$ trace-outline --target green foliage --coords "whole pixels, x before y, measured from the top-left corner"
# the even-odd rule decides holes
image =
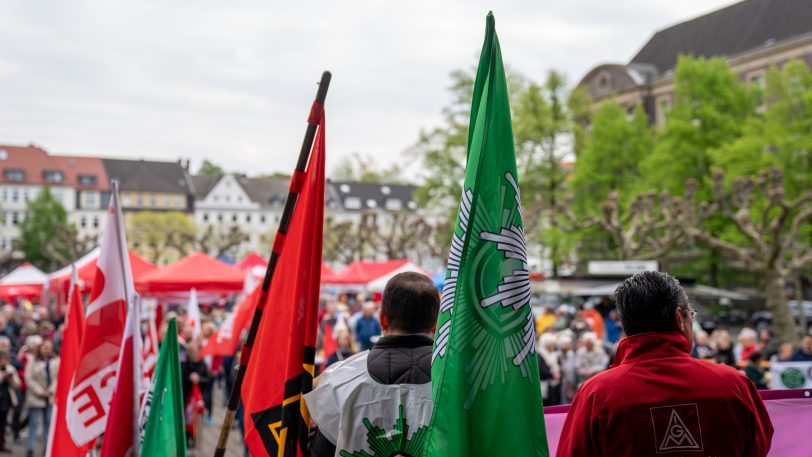
[[[59,254],[65,257],[69,256],[70,250],[69,246],[61,245],[57,246],[49,245],[57,237],[57,233],[68,229],[75,236],[76,229],[67,222],[67,212],[60,202],[54,198],[49,188],[45,187],[41,190],[36,198],[28,202],[24,219],[20,225],[21,233],[17,247],[31,263],[42,269],[48,270],[57,266],[57,259],[49,251],[53,249]]]
[[[201,165],[198,171],[198,175],[204,175],[219,176],[225,174],[224,169],[220,166],[208,160],[204,160]]]
[[[374,159],[368,155],[362,155],[358,153],[353,153],[341,158],[331,174],[332,179],[339,181],[348,181],[372,183],[398,183],[402,181],[400,167],[396,163],[384,168],[379,167]]]
[[[188,215],[178,211],[162,212],[143,211],[130,215],[127,219],[127,239],[132,249],[151,262],[158,264],[167,263],[185,255],[193,249],[196,232],[195,224]]]
[[[642,162],[641,169],[645,178],[640,190],[666,190],[675,194],[682,194],[687,179],[698,179],[703,194],[706,194],[713,166],[711,151],[737,138],[742,134],[746,119],[755,113],[755,100],[754,93],[738,81],[738,77],[730,68],[726,60],[722,58],[703,59],[682,56],[676,65],[673,105],[666,118],[665,124],[657,139],[657,143],[652,153]]]
[[[652,152],[654,144],[653,132],[648,125],[648,118],[640,105],[635,107],[631,120],[627,119],[626,109],[612,101],[604,103],[593,115],[591,133],[584,140],[584,148],[577,161],[572,181],[572,188],[578,213],[597,213],[612,191],[618,191],[627,205],[633,190],[638,186],[641,178],[640,162]]]

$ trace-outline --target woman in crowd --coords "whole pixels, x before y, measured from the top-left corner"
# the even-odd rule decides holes
[[[334,336],[337,346],[336,351],[332,354],[330,354],[325,363],[325,368],[326,368],[333,364],[343,360],[355,354],[352,337],[348,328],[344,325],[340,325],[335,330]]]
[[[543,403],[546,406],[559,404],[561,393],[561,372],[556,351],[556,336],[550,333],[543,333],[539,339],[538,350],[541,384]]]
[[[731,342],[731,338],[730,333],[726,330],[718,330],[713,332],[715,346],[716,348],[716,352],[713,359],[718,363],[725,364],[735,368],[736,364],[736,360]]]
[[[26,399],[29,411],[29,432],[27,452],[28,457],[33,456],[37,433],[41,428],[43,435],[43,447],[46,445],[51,408],[53,403],[57,376],[59,365],[59,359],[53,354],[53,343],[49,340],[45,340],[39,346],[36,352],[36,356],[27,363],[25,376],[27,391]]]

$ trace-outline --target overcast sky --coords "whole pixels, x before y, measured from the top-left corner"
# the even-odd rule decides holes
[[[726,0],[520,0],[484,2],[479,0],[341,1],[294,1],[134,0],[127,2],[104,0],[11,0],[0,2],[0,143],[21,144],[35,143],[54,153],[171,160],[190,157],[194,170],[205,157],[230,170],[254,174],[293,169],[321,70],[330,69],[334,76],[327,102],[328,168],[343,155],[359,151],[384,163],[406,160],[403,153],[416,141],[420,129],[436,125],[448,98],[449,72],[474,65],[483,39],[486,12],[493,8],[505,63],[531,79],[541,80],[549,69],[563,71],[573,85],[593,66],[607,62],[627,62],[655,31],[733,2]]]

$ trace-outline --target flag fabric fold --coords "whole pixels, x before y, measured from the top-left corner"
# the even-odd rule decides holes
[[[475,82],[469,128],[466,173],[459,211],[452,238],[432,357],[432,383],[434,407],[425,455],[433,457],[470,457],[503,455],[548,456],[538,368],[534,344],[535,336],[530,301],[530,288],[507,85],[493,15],[487,17],[486,34]]]
[[[60,367],[57,377],[56,390],[47,443],[46,457],[84,457],[87,453],[89,445],[77,446],[69,432],[65,412],[72,379],[79,363],[80,352],[85,323],[84,311],[80,289],[77,285],[77,279],[76,270],[74,269],[69,294],[68,310],[66,315],[62,340],[60,356]]]
[[[184,327],[182,330],[189,328],[193,329],[192,335],[195,342],[199,339],[201,332],[201,318],[197,293],[195,288],[191,288],[187,309],[187,314],[184,323]]]
[[[291,178],[291,191],[300,192],[287,232],[277,232],[274,248],[278,261],[266,300],[258,303],[259,309],[264,311],[255,340],[242,351],[252,351],[241,390],[245,417],[245,442],[253,456],[291,457],[306,454],[310,418],[302,395],[312,389],[317,328],[317,313],[321,272],[324,199],[324,185],[325,123],[322,104],[315,102],[313,112],[318,118],[318,128],[308,166],[304,173],[298,172]]]
[[[89,303],[85,312],[86,321],[78,364],[67,400],[66,413],[68,429],[75,443],[80,446],[91,442],[105,431],[108,415],[108,411],[116,384],[118,364],[126,323],[129,299],[135,295],[124,231],[124,222],[119,202],[118,185],[114,180],[107,215],[107,221],[101,242],[101,248]]]
[[[147,418],[143,429],[143,439],[140,452],[141,457],[161,456],[166,457],[186,457],[186,442],[183,395],[178,340],[170,335],[177,335],[177,325],[174,317],[169,323],[166,335],[170,336],[165,338],[161,346],[153,379],[153,391],[148,393],[143,414]]]
[[[253,310],[258,301],[262,291],[260,286],[256,286],[248,295],[233,308],[221,325],[206,341],[200,353],[200,357],[217,355],[224,356],[233,356],[236,352],[242,333],[248,329]]]

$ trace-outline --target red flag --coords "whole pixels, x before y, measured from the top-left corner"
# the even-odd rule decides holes
[[[213,356],[211,355],[232,356],[236,353],[242,332],[247,330],[255,306],[261,294],[261,287],[258,286],[238,304],[234,308],[214,334],[210,336],[200,353],[200,357]]]
[[[194,438],[196,435],[196,429],[195,424],[199,415],[202,415],[205,411],[205,404],[203,400],[202,393],[198,384],[193,384],[192,389],[185,405],[185,428]]]
[[[107,422],[108,410],[116,383],[116,375],[127,315],[128,299],[135,296],[124,231],[124,223],[119,202],[117,185],[114,181],[108,210],[106,227],[102,238],[100,254],[90,300],[86,312],[86,322],[79,363],[71,387],[66,410],[68,428],[76,444],[83,445],[90,442],[104,432]]]
[[[156,317],[157,310],[151,307],[148,314],[146,334],[144,340],[141,351],[143,376],[142,387],[146,385],[150,385],[157,362],[158,353],[159,349],[158,336]]]
[[[84,457],[88,451],[89,445],[77,446],[69,433],[65,412],[72,379],[79,363],[81,344],[84,330],[85,322],[81,293],[76,284],[76,275],[74,269],[74,279],[71,286],[60,355],[60,367],[58,373],[54,403],[52,412],[46,451],[46,457],[58,456],[63,457]],[[54,449],[59,449],[55,453]]]
[[[138,437],[138,417],[140,386],[138,385],[143,376],[140,364],[140,332],[138,314],[136,310],[141,303],[133,303],[129,308],[124,337],[121,349],[117,374],[117,381],[110,407],[100,455],[106,457],[138,456],[135,448]]]
[[[279,255],[278,262],[266,301],[258,303],[258,307],[266,311],[257,332],[241,391],[245,413],[245,442],[253,456],[302,456],[307,448],[310,417],[301,395],[312,390],[322,254],[324,187],[325,122],[321,104],[315,102],[310,117],[319,120],[319,126],[308,168],[304,173],[296,172],[291,180],[291,190],[301,192],[286,234],[277,233],[273,251]],[[247,357],[252,348],[244,347],[242,357]]]

